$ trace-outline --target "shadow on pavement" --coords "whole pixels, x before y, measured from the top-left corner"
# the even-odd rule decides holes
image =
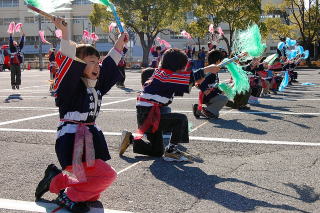
[[[300,197],[299,200],[301,200],[307,203],[313,203],[319,200],[320,194],[317,194],[314,190],[314,188],[309,186],[305,185],[300,186],[292,183],[288,183],[284,184],[284,185],[289,187],[293,189],[298,193]]]
[[[214,124],[214,127],[217,128],[229,129],[240,132],[245,132],[253,134],[262,135],[267,134],[267,132],[266,131],[251,127],[248,127],[244,125],[238,121],[240,119],[226,120],[223,119],[219,118],[221,119],[212,120],[208,121],[213,124]]]
[[[151,173],[158,179],[182,191],[191,195],[200,200],[210,200],[232,211],[246,212],[253,211],[258,207],[272,208],[282,210],[304,212],[304,211],[289,205],[284,204],[280,205],[273,204],[265,201],[248,198],[238,193],[218,188],[217,185],[224,182],[244,184],[247,186],[258,188],[264,191],[267,191],[297,199],[289,195],[283,194],[275,191],[260,187],[252,183],[234,178],[225,178],[214,175],[209,175],[197,167],[192,167],[182,163],[169,163],[159,159],[154,161],[150,168]]]
[[[22,99],[21,94],[12,94],[8,96],[4,101],[4,103],[10,103],[11,100],[23,100],[23,97]]]

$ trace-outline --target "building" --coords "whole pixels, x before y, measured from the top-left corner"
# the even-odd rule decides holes
[[[8,26],[11,21],[24,24],[24,30],[26,34],[26,44],[23,50],[26,60],[37,60],[39,53],[40,39],[38,33],[40,29],[45,31],[45,33],[47,40],[53,43],[60,43],[55,37],[53,33],[55,29],[53,24],[48,20],[42,17],[41,17],[41,24],[39,24],[39,16],[29,11],[28,10],[23,0],[0,0],[0,45],[8,43],[8,35],[7,30]],[[55,15],[60,16],[65,18],[69,24],[70,36],[72,40],[78,42],[82,39],[83,30],[87,30],[91,32],[95,31],[100,38],[99,42],[95,45],[100,52],[106,52],[112,47],[112,43],[108,36],[108,34],[103,32],[99,27],[93,27],[88,18],[88,16],[91,12],[92,8],[92,3],[87,0],[74,0],[70,6],[72,9],[68,11],[56,13]],[[198,45],[195,45],[195,41],[183,38],[180,34],[171,33],[167,34],[160,34],[159,37],[166,40],[175,47],[184,49],[188,46],[196,46],[198,51]],[[127,57],[134,61],[140,61],[142,58],[142,49],[138,37],[137,38],[134,43],[130,45],[130,49]],[[268,47],[267,54],[274,53],[276,49],[276,45],[277,41],[268,41]],[[269,3],[279,3],[283,0],[262,0],[262,4]],[[51,45],[42,45],[42,52],[47,53]],[[228,38],[228,33],[227,25],[222,23],[221,26]],[[226,50],[226,46],[224,42],[220,42],[217,46]],[[205,39],[201,41],[201,47],[207,47],[207,40]],[[190,20],[194,19],[192,13],[188,13],[186,17]],[[15,39],[18,39],[17,34]]]

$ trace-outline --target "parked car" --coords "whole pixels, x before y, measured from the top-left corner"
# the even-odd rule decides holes
[[[10,71],[10,55],[8,51],[9,51],[9,45],[5,45],[1,46],[1,49],[4,50],[4,56],[5,54],[4,59],[4,63],[3,72],[5,69],[9,69]]]

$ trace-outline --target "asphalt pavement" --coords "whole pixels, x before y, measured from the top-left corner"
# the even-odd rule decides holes
[[[117,152],[121,130],[136,131],[135,98],[140,89],[140,74],[136,71],[127,71],[126,89],[113,88],[103,99],[102,111],[98,118],[97,123],[105,134],[112,157],[109,162],[119,174],[114,184],[103,193],[100,200],[100,207],[108,210],[96,209],[96,212],[110,212],[114,211],[167,213],[256,212],[320,212],[319,160],[320,142],[320,106],[320,70],[299,69],[298,83],[275,95],[259,99],[260,104],[252,105],[250,111],[240,111],[224,107],[219,120],[195,119],[192,113],[192,104],[197,102],[198,90],[194,88],[191,93],[175,99],[172,105],[172,111],[184,113],[188,116],[190,131],[190,143],[180,147],[198,157],[193,163],[170,163],[158,158],[151,158],[134,154],[130,146],[123,158],[119,157]],[[0,72],[0,212],[38,212],[34,206],[34,190],[47,165],[53,163],[58,164],[54,148],[56,127],[58,122],[58,111],[49,92],[49,71],[27,70],[22,73],[22,84],[19,91],[10,89],[10,72]],[[222,73],[219,78],[226,79],[230,77],[228,73]],[[48,193],[44,197],[49,200],[56,196]],[[13,208],[5,207],[9,200],[13,202]],[[25,201],[25,207],[20,207],[20,201]],[[303,85],[303,83],[313,83],[316,85]],[[45,212],[50,212],[48,208]]]

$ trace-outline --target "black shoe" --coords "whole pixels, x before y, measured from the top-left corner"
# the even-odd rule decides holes
[[[277,93],[276,89],[272,89],[273,94],[277,95]]]
[[[16,89],[20,90],[19,89],[19,85],[16,85]]]
[[[68,197],[64,192],[60,192],[60,193],[55,201],[55,203],[61,207],[62,207],[68,210],[73,213],[85,213],[90,211],[90,208],[83,202],[75,202],[71,200]]]
[[[12,89],[15,90],[16,88],[16,86],[14,85],[12,85]]]
[[[202,116],[208,119],[211,119],[215,117],[216,116],[209,111],[204,108],[200,111],[199,111],[201,116]]]
[[[193,111],[193,116],[194,114],[195,118],[198,118],[196,119],[200,118],[198,107],[198,104],[194,104],[192,107]]]
[[[228,107],[233,108],[234,107],[234,103],[232,101],[228,101],[226,105]]]
[[[54,164],[50,164],[45,171],[45,174],[43,178],[39,183],[36,189],[35,196],[36,200],[39,200],[43,195],[44,194],[49,191],[50,184],[53,178],[57,175],[61,173],[62,171],[55,166]]]

